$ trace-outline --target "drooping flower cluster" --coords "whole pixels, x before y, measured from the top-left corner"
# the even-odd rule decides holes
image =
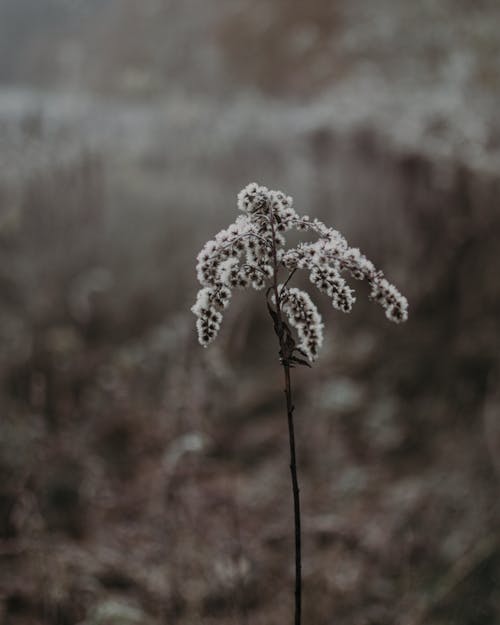
[[[306,355],[308,359],[312,361],[316,359],[323,342],[323,325],[321,317],[315,305],[312,301],[308,293],[297,288],[288,288],[280,285],[279,294],[281,309],[286,315],[291,326],[295,328],[299,341],[299,349]]]
[[[307,293],[296,288],[278,287],[278,272],[287,269],[289,276],[299,268],[308,271],[311,282],[331,299],[333,307],[344,312],[350,312],[355,301],[354,291],[349,287],[343,274],[348,274],[357,280],[367,279],[371,288],[370,297],[382,305],[389,320],[398,323],[406,320],[408,315],[408,301],[357,248],[350,248],[342,234],[316,219],[312,220],[307,216],[300,217],[293,208],[292,198],[279,191],[271,190],[252,182],[238,194],[238,208],[243,213],[227,228],[218,233],[214,239],[207,242],[197,257],[197,277],[202,287],[192,310],[196,316],[199,341],[205,347],[217,336],[222,319],[222,312],[229,303],[233,289],[251,286],[257,290],[271,285],[279,295],[274,305],[279,314],[285,313],[299,340],[298,347],[311,361],[316,358],[323,339],[323,326],[320,315]],[[310,231],[319,237],[315,242],[302,243],[286,251],[285,233],[292,229]]]

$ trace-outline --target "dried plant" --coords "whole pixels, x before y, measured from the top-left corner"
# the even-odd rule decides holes
[[[334,308],[349,313],[355,301],[354,292],[343,277],[346,273],[359,280],[366,279],[371,287],[370,297],[382,306],[388,319],[397,323],[405,321],[408,315],[408,301],[357,248],[351,248],[341,234],[318,220],[298,215],[293,206],[293,199],[280,191],[271,190],[252,182],[238,194],[238,208],[242,213],[233,224],[219,232],[213,240],[208,241],[198,255],[197,274],[201,287],[192,311],[196,316],[199,342],[205,347],[216,338],[222,322],[222,312],[229,304],[233,289],[251,286],[258,290],[265,289],[266,301],[278,340],[280,361],[284,369],[295,524],[295,625],[301,625],[301,543],[299,490],[297,473],[290,369],[297,365],[309,366],[317,357],[323,341],[323,324],[320,314],[307,292],[288,285],[299,268],[306,270],[312,283],[330,298]],[[302,242],[287,250],[284,234],[292,229],[309,231],[318,238],[313,242]],[[285,275],[285,282],[280,283],[280,273]]]

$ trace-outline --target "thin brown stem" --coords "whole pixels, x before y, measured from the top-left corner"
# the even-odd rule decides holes
[[[280,298],[283,291],[286,287],[290,281],[297,270],[297,267],[290,272],[290,273],[285,282],[282,286],[280,290]]]
[[[278,285],[278,272],[279,268],[277,258],[276,239],[274,223],[271,218],[273,270],[273,281],[272,288],[275,298],[275,327],[279,341],[281,362],[284,370],[285,380],[285,391],[289,439],[290,455],[290,466],[292,485],[294,516],[295,542],[295,612],[294,625],[301,625],[301,599],[302,595],[301,554],[301,529],[300,506],[299,487],[298,483],[293,416],[294,408],[292,398],[291,378],[290,373],[289,349],[286,343],[280,301]],[[294,271],[292,271],[285,284],[287,284],[293,275]]]
[[[301,526],[299,486],[297,472],[293,415],[294,408],[292,400],[290,369],[289,364],[284,364],[285,382],[285,389],[289,437],[290,455],[290,467],[292,483],[295,526],[295,625],[300,625],[301,621],[301,594],[302,590],[301,557]]]
[[[283,324],[281,314],[281,309],[279,297],[278,282],[278,273],[279,269],[277,257],[276,235],[275,231],[274,222],[271,218],[272,247],[273,273],[273,282],[272,287],[275,298],[277,321],[277,329],[281,352],[280,354],[283,359],[284,353],[282,348],[283,338]]]

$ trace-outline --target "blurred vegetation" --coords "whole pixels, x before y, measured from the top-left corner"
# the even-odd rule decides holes
[[[379,309],[360,298],[351,317],[344,317],[322,304],[328,344],[313,371],[296,371],[298,441],[304,516],[304,614],[314,624],[493,625],[499,621],[500,546],[498,494],[500,475],[498,237],[500,233],[497,90],[491,59],[500,42],[494,28],[497,3],[373,3],[258,3],[218,1],[216,10],[195,2],[131,1],[22,3],[4,0],[0,14],[0,98],[0,620],[8,625],[50,624],[121,625],[137,623],[283,623],[290,618],[293,569],[291,507],[281,373],[263,299],[254,293],[234,297],[219,343],[206,351],[197,346],[190,307],[195,293],[194,257],[205,240],[235,215],[235,193],[252,178],[295,195],[298,208],[335,224],[379,265],[410,299],[410,322],[400,328],[388,327]],[[24,42],[15,56],[13,41]]]

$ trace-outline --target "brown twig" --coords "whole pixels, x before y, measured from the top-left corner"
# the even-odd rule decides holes
[[[292,357],[294,344],[290,345],[288,332],[285,332],[286,326],[283,321],[281,310],[278,286],[278,268],[275,228],[271,219],[272,239],[272,252],[274,269],[272,289],[275,297],[275,311],[269,305],[269,311],[273,319],[277,336],[279,341],[281,362],[284,370],[286,403],[290,454],[290,467],[292,483],[294,514],[295,544],[295,616],[294,621],[295,625],[301,625],[301,600],[302,596],[301,553],[301,538],[300,491],[298,482],[293,415],[294,407],[292,399],[292,392],[290,370],[290,358]],[[292,277],[293,271],[287,281]]]
[[[282,286],[280,290],[280,297],[282,292],[283,293],[284,290],[294,275],[297,270],[297,267],[290,272],[290,273],[285,282]]]

